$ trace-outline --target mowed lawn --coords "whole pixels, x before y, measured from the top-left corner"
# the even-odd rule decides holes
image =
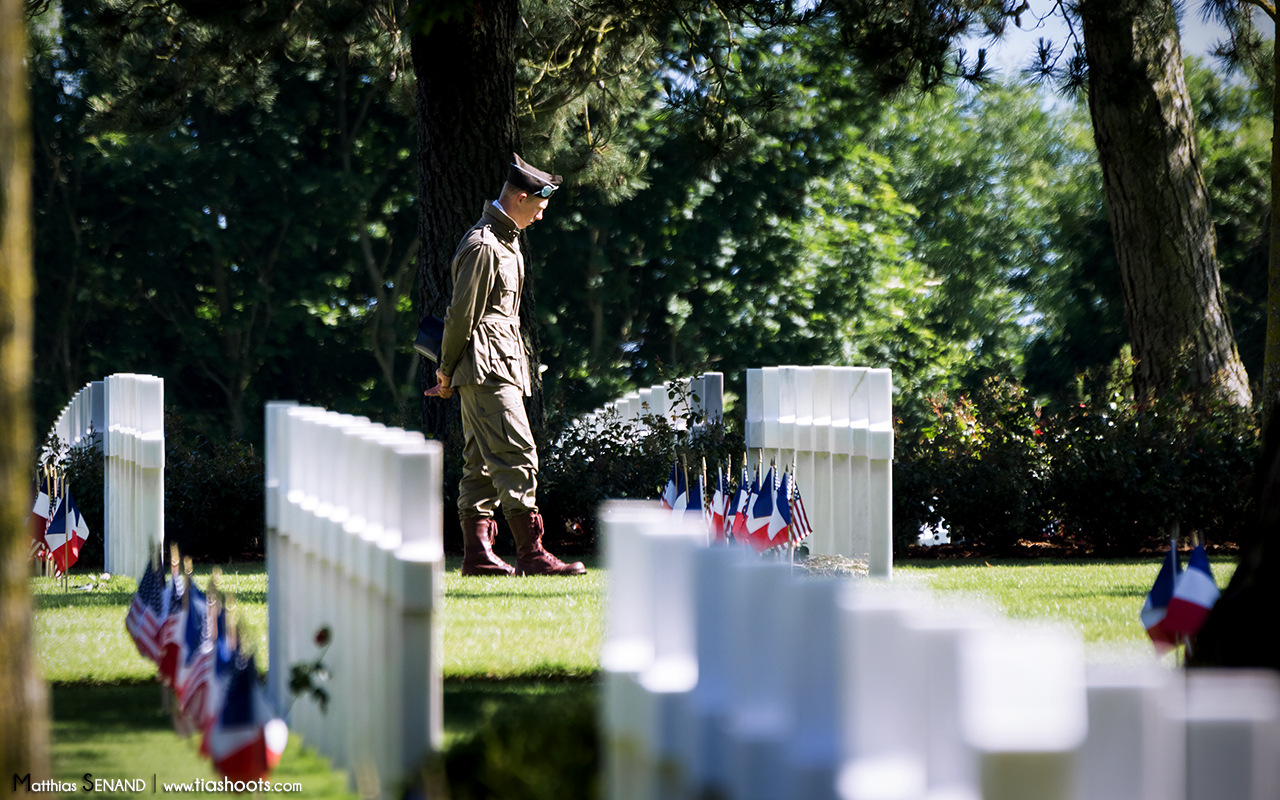
[[[1079,630],[1088,644],[1144,644],[1149,641],[1138,615],[1161,565],[1153,559],[1081,560],[1006,560],[977,558],[955,561],[912,561],[895,564],[895,577],[924,583],[941,595],[960,593],[986,598],[1001,607],[1010,617],[1020,619],[1052,619],[1066,622]],[[1236,568],[1235,557],[1212,557],[1211,566],[1218,587],[1225,588]]]
[[[176,737],[164,708],[153,665],[138,655],[123,626],[135,583],[129,578],[115,578],[78,592],[74,585],[88,583],[88,576],[72,575],[70,592],[48,579],[33,579],[36,642],[44,675],[52,684],[55,777],[80,782],[85,772],[106,778],[165,777],[175,781],[217,777],[198,752],[196,740]],[[443,608],[446,737],[450,743],[469,732],[483,715],[567,691],[590,691],[603,633],[605,573],[590,561],[587,575],[574,578],[464,578],[457,573],[458,559],[449,559]],[[1013,561],[977,560],[899,562],[895,567],[896,582],[927,585],[944,598],[956,592],[985,597],[1016,618],[1053,618],[1075,626],[1089,643],[1142,646],[1147,640],[1137,614],[1160,566],[1154,559],[1098,561]],[[266,669],[266,576],[261,562],[223,566],[222,586],[234,593],[246,645],[256,651],[259,666]],[[274,779],[300,782],[305,797],[348,798],[347,779],[293,738]],[[1219,586],[1224,588],[1234,569],[1234,559],[1214,558],[1212,567]],[[197,583],[206,585],[209,568],[196,569]]]

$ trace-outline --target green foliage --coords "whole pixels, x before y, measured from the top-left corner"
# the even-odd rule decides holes
[[[117,371],[149,372],[168,379],[167,399],[207,435],[255,436],[265,398],[288,397],[387,419],[398,415],[414,382],[418,359],[403,352],[415,322],[407,306],[417,245],[414,206],[412,95],[396,76],[398,52],[389,39],[380,50],[369,31],[378,10],[341,3],[261,8],[237,23],[234,8],[213,15],[177,8],[171,20],[108,3],[85,9],[70,3],[32,22],[32,115],[36,142],[35,248],[38,271],[35,396],[42,419],[87,381]],[[278,11],[290,15],[286,31],[252,29]],[[244,51],[226,52],[232,27],[257,42]],[[171,65],[150,71],[152,47],[174,51]],[[241,74],[238,58],[256,62]],[[165,82],[170,66],[181,81]]]
[[[691,476],[700,473],[704,461],[710,473],[706,489],[711,490],[716,468],[742,457],[745,446],[741,427],[732,427],[732,420],[706,422],[690,411],[684,415],[685,430],[678,430],[665,418],[642,412],[642,424],[625,421],[612,408],[592,425],[582,420],[570,421],[554,441],[540,448],[539,506],[547,520],[547,530],[566,530],[566,544],[593,547],[595,543],[597,508],[608,499],[657,499],[669,475],[673,460],[688,466]],[[674,408],[691,408],[686,399],[680,396],[680,383],[668,385]]]
[[[1149,403],[1136,403],[1117,392],[1107,405],[1082,408],[1058,425],[1051,447],[1054,461],[1053,508],[1065,534],[1086,540],[1099,553],[1131,553],[1161,536],[1169,522],[1179,521],[1183,530],[1199,531],[1210,541],[1235,541],[1253,518],[1253,467],[1261,446],[1253,412],[1223,402],[1196,402],[1182,398],[1169,398]]]
[[[901,196],[919,212],[909,231],[912,247],[927,276],[918,299],[879,346],[882,354],[870,363],[891,363],[904,414],[915,426],[929,416],[923,398],[974,389],[989,375],[1026,375],[1027,385],[1038,395],[1056,395],[1074,386],[1075,373],[1112,362],[1124,340],[1119,285],[1089,121],[1083,108],[1061,102],[1047,109],[1044,95],[1023,85],[995,84],[976,92],[941,90],[931,96],[894,104],[880,130],[878,148],[895,156],[895,169],[889,178]]]
[[[105,553],[104,494],[104,460],[99,443],[101,436],[95,433],[85,438],[83,445],[69,449],[65,462],[65,471],[68,484],[91,534],[80,552],[73,570],[100,568],[104,565]]]
[[[180,418],[170,414],[166,421],[165,524],[166,544],[177,544],[182,553],[205,563],[255,559],[263,555],[265,530],[264,464],[252,446],[240,440],[211,440],[199,435],[189,440]]]
[[[922,525],[948,524],[953,539],[990,552],[1005,552],[1020,541],[1058,541],[1105,555],[1133,554],[1162,540],[1170,522],[1180,522],[1183,531],[1197,531],[1210,541],[1234,541],[1253,517],[1252,472],[1260,444],[1252,412],[1225,404],[1175,396],[1141,401],[1114,388],[1053,414],[1035,405],[1017,384],[992,379],[970,398],[934,404],[936,422],[916,440],[902,441],[895,460],[895,541],[898,547],[911,543]]]
[[[961,538],[978,542],[997,551],[1009,548],[1016,540],[1041,530],[1041,498],[1048,471],[1048,455],[1044,447],[1038,410],[1031,407],[1022,389],[1004,381],[990,380],[972,401],[963,397],[956,404],[935,403],[935,425],[924,430],[919,443],[895,454],[895,540],[898,545],[913,543],[912,530],[918,532],[921,524],[936,524],[944,520],[950,529],[953,542]],[[896,469],[900,460],[907,474],[906,486],[898,485]]]
[[[331,630],[327,625],[317,631],[314,640],[320,651],[313,661],[298,662],[291,665],[290,670],[289,690],[292,698],[290,706],[301,696],[308,697],[316,703],[322,713],[326,713],[330,694],[324,687],[329,677],[328,668],[323,662],[323,658],[331,642]]]
[[[1194,104],[1197,141],[1202,155],[1204,176],[1211,198],[1221,279],[1241,359],[1250,375],[1261,376],[1263,371],[1268,283],[1269,224],[1271,213],[1271,97],[1258,90],[1256,77],[1248,83],[1229,79],[1205,66],[1199,58],[1190,58],[1186,64],[1187,85]]]
[[[530,235],[535,250],[554,268],[537,271],[548,393],[561,395],[567,413],[580,413],[620,394],[628,384],[649,385],[666,372],[689,374],[712,368],[733,375],[748,367],[774,363],[843,363],[854,356],[849,337],[855,330],[870,340],[896,318],[924,277],[914,267],[904,230],[913,214],[889,184],[890,160],[869,146],[866,135],[877,109],[866,100],[828,25],[803,30],[725,26],[735,43],[722,70],[700,56],[707,43],[678,28],[672,33],[657,71],[666,83],[651,82],[641,110],[654,109],[629,121],[626,146],[646,153],[645,186],[624,202],[609,204],[607,195],[593,186],[567,186],[560,203]]]
[[[264,506],[263,461],[252,446],[242,440],[212,440],[189,430],[182,417],[172,412],[166,414],[165,515],[165,544],[177,544],[183,553],[203,563],[261,558],[264,545]],[[67,481],[92,534],[73,569],[100,568],[104,565],[104,458],[95,433],[81,446],[69,449],[63,459]]]

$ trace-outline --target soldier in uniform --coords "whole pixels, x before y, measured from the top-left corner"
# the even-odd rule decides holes
[[[465,550],[462,574],[576,575],[586,572],[582,562],[564,563],[542,547],[543,523],[536,504],[538,457],[522,399],[531,393],[528,363],[520,331],[519,309],[525,270],[518,239],[520,231],[540,219],[562,178],[536,169],[514,154],[500,198],[486,205],[481,218],[464,236],[452,260],[453,296],[445,318],[438,377],[440,396],[448,398],[456,391],[460,394],[464,437],[464,471],[459,487],[458,505]],[[517,545],[517,562],[514,568],[493,553],[492,546],[497,529],[494,515],[499,507],[509,523]]]

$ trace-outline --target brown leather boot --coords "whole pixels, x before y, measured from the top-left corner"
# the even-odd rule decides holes
[[[510,575],[514,573],[514,568],[495,555],[491,549],[497,530],[496,522],[486,517],[461,518],[464,546],[464,559],[461,569],[461,575]]]
[[[508,518],[517,546],[516,575],[580,575],[585,573],[585,566],[580,562],[566,564],[544,549],[541,543],[544,530],[541,516],[535,511]]]

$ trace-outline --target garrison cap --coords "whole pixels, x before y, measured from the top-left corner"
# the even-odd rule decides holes
[[[560,186],[563,180],[562,176],[549,174],[528,164],[518,154],[512,153],[512,161],[507,175],[506,182],[527,193],[547,198],[551,197]]]

